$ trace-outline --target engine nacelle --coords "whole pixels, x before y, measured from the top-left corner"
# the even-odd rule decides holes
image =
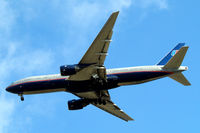
[[[117,76],[112,75],[107,77],[107,81],[110,83],[110,82],[113,83],[117,83],[119,79]]]
[[[90,103],[88,101],[84,99],[80,99],[76,100],[75,99],[73,100],[68,101],[68,109],[71,110],[77,110],[82,109]]]
[[[62,76],[66,76],[76,74],[76,71],[77,73],[80,69],[80,66],[78,65],[65,65],[60,67],[60,72]]]

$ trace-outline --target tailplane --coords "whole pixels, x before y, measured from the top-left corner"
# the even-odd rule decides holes
[[[181,72],[180,73],[176,73],[172,75],[169,76],[170,78],[186,86],[192,85],[190,83]]]
[[[191,85],[190,83],[180,71],[179,72],[177,71],[181,65],[187,51],[189,47],[187,46],[183,46],[186,44],[184,43],[179,43],[176,47],[169,52],[157,65],[163,65],[163,69],[174,70],[177,72],[169,76],[172,79],[186,86]],[[186,68],[185,70],[187,70]]]

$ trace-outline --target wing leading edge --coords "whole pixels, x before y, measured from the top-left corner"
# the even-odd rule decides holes
[[[102,66],[104,64],[105,58],[106,57],[109,45],[110,44],[113,31],[112,30],[114,26],[116,20],[119,13],[119,11],[111,14],[111,15],[99,33],[87,51],[79,63],[80,64],[96,64],[98,66]]]
[[[70,76],[69,79],[70,80],[88,80],[90,79],[92,75],[97,74],[98,76],[98,72],[95,70],[99,68],[97,67],[101,67],[104,65],[105,57],[106,57],[110,42],[111,42],[112,32],[113,34],[113,28],[117,18],[119,11],[111,14],[111,15],[93,42],[85,54],[80,61],[79,64],[86,64],[90,66],[84,68],[75,74]]]

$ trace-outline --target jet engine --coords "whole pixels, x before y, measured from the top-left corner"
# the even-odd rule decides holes
[[[69,101],[68,102],[68,109],[71,110],[77,110],[82,109],[90,103],[85,99],[77,99],[79,100],[74,99]]]
[[[75,74],[80,70],[83,68],[87,67],[91,64],[75,64],[73,65],[66,65],[60,66],[60,72],[62,76],[67,76]]]
[[[60,72],[62,76],[66,76],[76,74],[76,72],[80,70],[80,66],[78,65],[65,65],[60,67]]]

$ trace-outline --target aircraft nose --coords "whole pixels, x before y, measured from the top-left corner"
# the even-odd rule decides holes
[[[6,90],[8,92],[12,92],[12,89],[9,87],[7,87]]]
[[[6,89],[6,91],[12,93],[16,93],[17,94],[19,90],[15,87],[11,86],[8,86]]]

